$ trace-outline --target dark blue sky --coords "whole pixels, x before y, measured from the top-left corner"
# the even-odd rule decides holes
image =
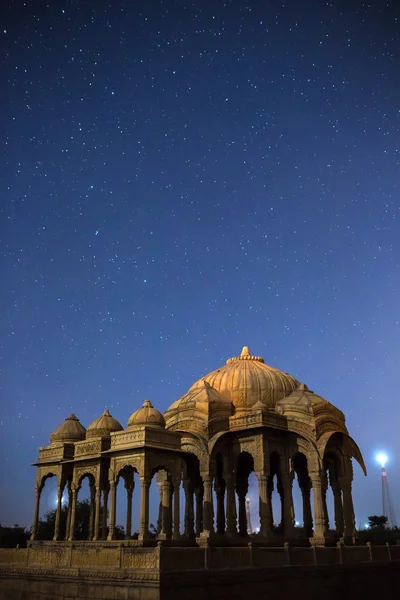
[[[52,431],[73,411],[86,426],[107,407],[124,424],[146,397],[163,411],[198,378],[238,354],[245,343],[268,363],[290,373],[346,412],[348,428],[362,449],[370,472],[366,480],[356,466],[355,499],[357,521],[381,512],[379,468],[373,459],[377,449],[389,453],[388,471],[396,507],[400,514],[398,365],[400,342],[400,201],[399,196],[400,152],[400,7],[398,2],[247,1],[57,1],[11,2],[2,18],[1,111],[3,160],[1,170],[2,305],[1,522],[32,522],[35,470],[29,466]]]

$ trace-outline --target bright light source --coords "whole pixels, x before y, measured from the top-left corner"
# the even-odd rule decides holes
[[[295,521],[295,525],[297,528],[300,524],[299,521]]]
[[[370,527],[369,523],[366,523],[365,525],[365,529],[369,529]]]
[[[385,467],[385,466],[387,462],[387,457],[385,454],[381,453],[379,453],[376,457],[377,460],[379,464],[380,464],[382,468]]]

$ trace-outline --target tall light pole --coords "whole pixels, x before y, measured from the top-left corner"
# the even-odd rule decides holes
[[[396,527],[396,518],[392,501],[391,499],[389,486],[386,468],[386,464],[388,459],[386,455],[382,453],[377,455],[377,460],[381,467],[382,498],[382,505],[383,515],[388,518],[387,525],[391,528]]]

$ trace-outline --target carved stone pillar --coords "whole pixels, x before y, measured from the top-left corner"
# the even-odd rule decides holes
[[[201,537],[209,537],[213,533],[214,529],[214,512],[213,508],[212,485],[212,479],[210,475],[207,474],[203,476],[202,475],[204,491],[203,504],[203,529],[201,533]]]
[[[72,507],[72,497],[71,482],[68,482],[67,486],[68,492],[68,501],[67,516],[65,532],[65,535],[64,538],[66,542],[69,538],[70,530],[71,517]]]
[[[190,538],[194,538],[194,515],[193,492],[193,487],[192,483],[190,479],[185,479],[183,484],[185,496],[185,508],[184,529],[184,533],[186,537]]]
[[[223,481],[215,482],[216,502],[216,527],[218,535],[224,535],[225,531],[225,482]]]
[[[35,504],[34,517],[33,521],[31,537],[30,539],[33,540],[37,539],[38,529],[39,518],[40,500],[41,494],[43,487],[42,485],[36,487],[36,497]]]
[[[300,485],[302,495],[303,515],[303,522],[304,532],[306,537],[311,537],[313,534],[313,522],[311,504],[311,481],[303,481]]]
[[[355,533],[355,521],[353,504],[352,495],[352,481],[350,477],[344,477],[340,479],[340,483],[343,495],[343,505],[344,527],[344,536],[348,541],[353,540]]]
[[[199,537],[203,529],[203,499],[204,493],[202,487],[197,488],[195,493],[196,501],[196,532],[195,530],[196,537]]]
[[[272,495],[274,488],[274,486],[273,475],[269,475],[267,481],[268,502],[267,507],[269,515],[269,519],[271,524],[271,528],[272,530],[274,524],[274,520],[272,504]]]
[[[324,523],[325,531],[328,532],[329,530],[329,517],[326,496],[327,496],[328,484],[328,480],[327,475],[324,471],[321,476],[322,486],[322,497],[323,503]]]
[[[141,486],[141,492],[140,515],[139,540],[144,540],[148,539],[149,513],[149,492],[150,482],[149,478],[145,476],[140,478]]]
[[[116,511],[116,501],[117,487],[115,482],[110,482],[110,494],[111,498],[110,507],[110,513],[109,530],[107,540],[114,540],[115,538]]]
[[[125,480],[125,487],[127,495],[127,512],[126,517],[125,538],[130,540],[132,533],[132,501],[134,489],[134,480],[133,473],[130,473]]]
[[[295,534],[294,512],[292,490],[293,478],[294,472],[284,473],[282,476],[283,500],[282,512],[284,528],[284,533],[285,537],[289,538],[293,538]]]
[[[58,483],[57,494],[57,505],[55,523],[54,533],[53,540],[55,541],[59,540],[60,536],[60,524],[62,508],[62,499],[64,487],[65,483],[62,481]]]
[[[108,532],[107,533],[108,511],[108,497],[110,489],[110,487],[108,483],[104,486],[103,493],[103,506],[101,532],[101,536],[102,540],[106,540]]]
[[[95,499],[95,516],[94,527],[93,540],[98,540],[100,536],[100,523],[101,501],[101,488],[98,486],[96,486]]]
[[[326,533],[324,512],[323,503],[322,478],[322,475],[320,471],[309,472],[312,485],[314,501],[314,530],[313,537],[316,542],[324,543]]]
[[[236,513],[235,490],[235,480],[234,475],[229,473],[225,473],[224,477],[226,485],[226,534],[231,537],[238,535],[237,534],[237,517]]]
[[[175,478],[173,488],[173,540],[180,540],[180,485],[181,481],[180,478]]]
[[[171,517],[172,510],[171,503],[172,487],[171,482],[165,480],[162,484],[162,502],[163,506],[162,517],[162,526],[161,535],[165,537],[166,539],[170,539],[172,534],[172,521]]]
[[[247,526],[246,503],[246,496],[248,489],[248,483],[247,479],[241,478],[236,480],[236,490],[238,498],[238,526],[240,536],[247,536]]]
[[[260,534],[262,537],[266,537],[270,536],[272,532],[271,511],[269,506],[268,485],[268,478],[266,473],[263,472],[258,475],[259,499]]]
[[[90,495],[90,504],[89,525],[89,532],[88,539],[92,541],[94,533],[95,511],[95,487],[94,483],[89,483]]]
[[[72,541],[75,539],[75,525],[76,515],[77,497],[79,489],[73,485],[72,490],[72,495],[71,512],[70,525],[69,540]]]
[[[334,508],[335,524],[336,534],[339,538],[343,537],[344,533],[344,521],[342,499],[342,494],[340,485],[338,481],[333,483],[332,487],[334,502]]]

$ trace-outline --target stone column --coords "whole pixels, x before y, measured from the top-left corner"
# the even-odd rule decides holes
[[[352,495],[352,481],[350,477],[344,477],[340,479],[340,483],[343,495],[343,505],[344,527],[344,536],[348,541],[352,541],[354,537],[355,533],[355,521],[353,504]]]
[[[132,534],[132,503],[134,487],[132,483],[131,483],[126,487],[127,497],[127,509],[126,522],[125,535],[126,539],[130,539]]]
[[[344,519],[343,514],[342,495],[340,486],[339,482],[335,482],[332,486],[333,495],[334,499],[334,510],[335,524],[336,534],[339,538],[343,537],[344,533]]]
[[[149,503],[149,493],[150,481],[148,477],[144,476],[145,477],[140,477],[141,487],[141,493],[140,516],[139,541],[140,540],[142,541],[148,539]]]
[[[70,530],[71,517],[72,507],[72,497],[71,482],[70,482],[66,485],[68,485],[68,501],[67,518],[66,523],[65,534],[64,538],[66,542],[69,538]]]
[[[328,485],[328,481],[327,474],[323,471],[322,478],[322,495],[323,505],[324,519],[324,523],[325,531],[328,532],[329,530],[329,517],[326,497],[327,493]]]
[[[316,543],[324,543],[326,534],[324,514],[323,503],[322,478],[320,471],[314,471],[309,473],[313,490],[314,504],[314,529],[313,538]]]
[[[310,482],[302,482],[300,486],[301,491],[302,495],[303,513],[303,522],[304,532],[306,537],[311,537],[313,534],[313,522],[311,504],[311,486]]]
[[[110,513],[109,530],[107,539],[110,541],[115,539],[115,535],[116,513],[116,501],[117,487],[115,482],[110,481],[110,492],[111,494]]]
[[[216,515],[216,527],[218,535],[224,535],[225,531],[225,484],[223,480],[218,482],[216,479],[215,483],[216,501],[217,506]]]
[[[94,483],[89,483],[90,495],[90,504],[89,525],[89,531],[88,540],[92,540],[93,538],[94,533],[95,511],[95,488],[96,490]]]
[[[214,531],[214,512],[213,508],[212,485],[212,477],[208,474],[202,475],[204,491],[203,504],[203,529],[201,533],[201,537],[209,537]]]
[[[226,487],[226,534],[230,537],[237,536],[237,517],[236,513],[235,490],[235,480],[234,475],[229,473],[225,473],[224,476]]]
[[[258,479],[259,495],[259,506],[260,528],[260,534],[262,537],[266,537],[270,536],[272,532],[271,513],[270,507],[268,506],[269,502],[268,491],[268,477],[266,473],[262,472],[257,475]]]
[[[199,488],[197,488],[195,493],[196,499],[196,532],[195,530],[196,537],[199,537],[203,529],[203,498],[204,494],[203,490],[200,486]]]
[[[79,489],[73,485],[72,490],[72,495],[71,512],[70,525],[69,540],[71,541],[75,539],[75,525],[76,515],[77,497]]]
[[[247,526],[246,503],[246,496],[248,489],[248,482],[242,479],[236,481],[236,490],[238,498],[238,516],[239,536],[247,536]]]
[[[101,488],[98,486],[96,486],[95,499],[95,514],[94,529],[93,540],[98,540],[100,536],[100,523],[101,501]]]
[[[273,528],[274,524],[274,520],[272,502],[272,495],[274,487],[273,475],[269,475],[267,479],[267,484],[268,502],[267,507],[269,518],[271,525],[271,531]]]
[[[194,538],[194,516],[193,493],[193,487],[192,483],[190,479],[185,479],[183,484],[185,496],[185,508],[184,529],[184,533],[186,537],[190,538]]]
[[[35,506],[33,523],[32,527],[32,531],[30,539],[33,540],[37,539],[38,529],[39,518],[40,500],[41,494],[43,487],[42,485],[36,487],[36,495]]]
[[[171,502],[171,483],[168,481],[163,481],[161,485],[162,495],[162,526],[161,535],[166,539],[171,539],[172,530],[172,522],[171,515],[172,511]]]
[[[64,482],[59,482],[57,490],[57,505],[55,522],[54,535],[53,540],[55,541],[59,540],[60,536],[60,524],[62,508],[62,498],[64,487]]]
[[[283,494],[282,503],[282,511],[284,530],[284,534],[286,538],[292,538],[295,536],[294,513],[293,501],[292,492],[293,476],[293,472],[282,473],[282,490]]]
[[[101,539],[106,541],[107,537],[107,533],[108,511],[108,497],[110,488],[108,483],[104,486],[103,493],[103,505],[102,522],[101,529],[102,527],[101,535]]]
[[[178,477],[174,479],[173,492],[173,540],[180,540],[180,485],[181,481]]]

